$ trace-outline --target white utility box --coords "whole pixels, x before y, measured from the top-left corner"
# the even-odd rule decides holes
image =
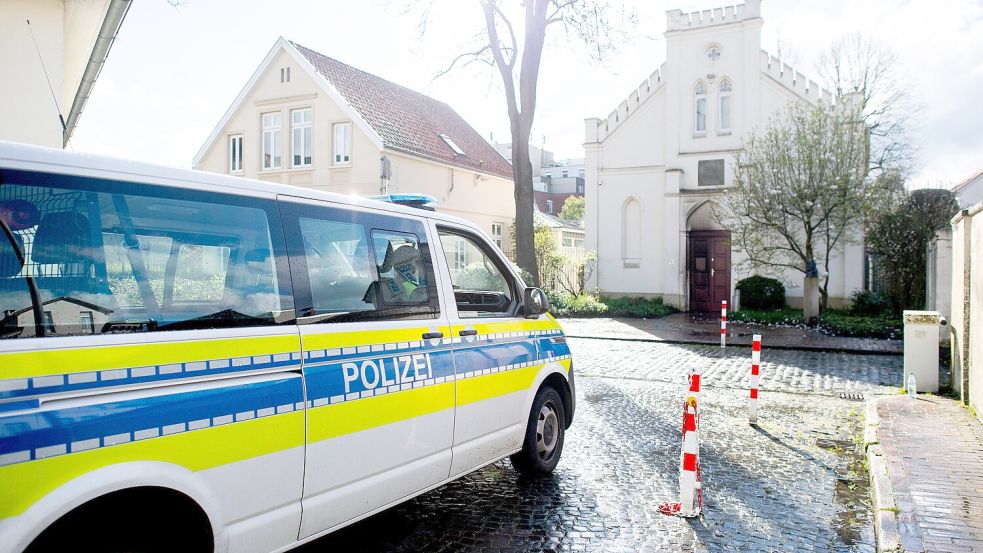
[[[904,371],[903,386],[907,385],[909,374],[915,374],[917,391],[937,393],[939,386],[939,349],[940,327],[947,323],[938,311],[923,311],[905,310],[903,314],[904,330]]]

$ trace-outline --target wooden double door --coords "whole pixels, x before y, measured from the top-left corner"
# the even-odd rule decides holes
[[[688,243],[689,303],[690,311],[707,312],[719,312],[722,301],[730,299],[731,243],[729,231],[690,231]]]

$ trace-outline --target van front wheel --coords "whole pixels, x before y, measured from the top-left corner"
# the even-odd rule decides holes
[[[510,459],[516,470],[525,475],[532,476],[548,475],[554,470],[560,458],[564,442],[565,430],[563,421],[566,420],[563,402],[558,392],[549,385],[539,390],[533,403],[528,422],[522,450],[512,455]]]

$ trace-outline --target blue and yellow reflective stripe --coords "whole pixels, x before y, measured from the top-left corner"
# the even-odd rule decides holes
[[[134,441],[129,443],[0,467],[0,518],[15,516],[21,513],[42,497],[72,479],[99,468],[115,464],[139,461],[152,461],[175,464],[194,472],[304,445],[304,414],[302,410],[289,413],[254,419],[146,440]]]
[[[168,393],[146,397],[60,408],[52,408],[8,415],[0,418],[0,465],[20,463],[147,439],[275,415],[305,408],[301,377],[295,373],[281,377],[257,382],[191,391]]]
[[[287,335],[195,340],[122,345],[51,349],[0,353],[0,380],[80,373],[147,366],[165,366],[175,364],[199,362],[218,359],[234,359],[264,355],[289,354],[300,351],[299,337],[295,334]]]

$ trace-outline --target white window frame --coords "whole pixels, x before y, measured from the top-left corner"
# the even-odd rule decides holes
[[[95,329],[94,324],[94,317],[92,311],[80,311],[80,326],[83,332],[90,334],[93,334]]]
[[[696,85],[694,92],[694,135],[701,136],[706,135],[708,124],[708,112],[707,108],[708,104],[705,85],[701,82]],[[703,128],[700,127],[700,120],[701,108],[703,116]]]
[[[311,168],[313,159],[313,111],[311,107],[304,107],[290,110],[291,126],[291,155],[290,159],[292,168]],[[307,113],[306,119],[299,122],[295,121],[295,115]],[[295,160],[298,154],[298,150],[301,158],[301,163],[296,164]],[[305,161],[305,153],[309,153],[309,158]],[[298,141],[298,130],[300,134]]]
[[[554,204],[552,200],[548,199],[545,201],[546,205],[547,213],[551,214],[555,214],[553,208]]]
[[[332,124],[332,166],[351,166],[352,130],[352,123],[350,122],[337,122]]]
[[[467,243],[464,238],[458,238],[455,240],[454,255],[454,270],[462,270],[467,267]]]
[[[229,147],[229,175],[244,175],[243,164],[243,134],[237,134],[229,135],[229,139],[228,143]]]
[[[265,171],[279,170],[282,169],[282,113],[279,111],[266,112],[261,114],[261,127],[262,131],[261,150],[261,169]],[[269,139],[269,147],[271,151],[267,151]],[[271,118],[267,122],[267,116]],[[267,163],[269,155],[269,163]]]
[[[504,223],[498,222],[493,222],[491,225],[491,235],[493,242],[497,245],[499,249],[503,249]]]
[[[733,106],[732,85],[730,81],[725,79],[721,83],[719,88],[718,107],[718,132],[721,134],[729,134],[732,132]],[[724,115],[724,109],[725,99],[728,107],[726,121]]]

